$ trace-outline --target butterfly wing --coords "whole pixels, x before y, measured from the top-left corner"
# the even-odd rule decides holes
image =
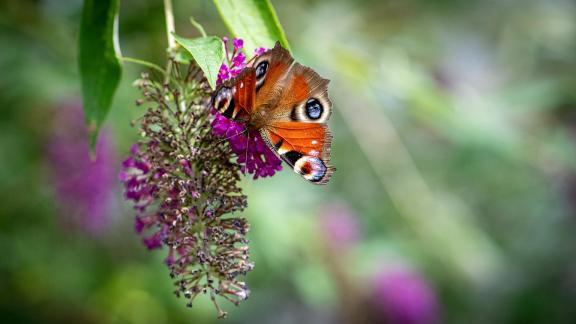
[[[255,112],[265,108],[267,119],[264,126],[260,128],[260,132],[268,146],[296,172],[308,180],[316,184],[324,184],[328,182],[335,168],[329,165],[331,141],[332,137],[326,123],[331,113],[331,103],[327,95],[328,80],[322,78],[313,70],[297,63],[291,65],[287,71],[281,71],[286,66],[275,62],[294,62],[285,58],[288,52],[277,44],[275,48],[263,55],[270,54],[269,61],[277,64],[270,64],[270,68],[261,81],[257,78],[256,83],[261,82],[257,91]],[[257,59],[254,66],[260,63]],[[273,79],[273,84],[267,84]]]
[[[315,123],[278,122],[273,125],[261,129],[260,132],[268,146],[283,160],[292,167],[294,171],[313,183],[318,184],[326,184],[335,170],[333,166],[327,165],[330,159],[330,147],[332,137],[326,125]]]
[[[227,118],[247,121],[255,111],[257,106],[260,111],[269,109],[277,106],[283,87],[283,82],[293,62],[293,59],[286,49],[281,47],[277,42],[275,47],[259,56],[246,67],[240,74],[233,78],[224,81],[216,90],[213,97],[213,106]]]
[[[290,53],[277,42],[274,48],[257,57],[248,65],[256,70],[256,97],[255,106],[259,110],[270,110],[277,107],[286,82],[288,73],[294,61]]]
[[[254,68],[246,67],[237,77],[225,81],[217,88],[213,97],[213,105],[221,114],[230,119],[247,120],[254,110],[256,97],[256,74]]]

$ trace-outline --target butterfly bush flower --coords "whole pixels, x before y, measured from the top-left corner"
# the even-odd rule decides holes
[[[110,219],[113,202],[113,195],[116,188],[116,157],[114,148],[105,130],[101,133],[96,144],[96,159],[91,159],[88,142],[88,137],[81,105],[77,102],[60,106],[55,112],[53,131],[49,138],[46,151],[46,160],[51,176],[51,181],[55,191],[60,211],[65,217],[63,221],[95,236],[102,234]]]
[[[124,161],[120,178],[125,188],[125,198],[133,203],[136,212],[135,231],[143,236],[143,244],[150,250],[162,248],[167,249],[166,263],[175,282],[175,295],[186,298],[189,308],[198,295],[207,294],[217,308],[219,317],[225,317],[226,313],[220,307],[219,300],[224,299],[237,305],[248,297],[250,292],[247,286],[239,277],[252,270],[246,236],[249,226],[246,219],[230,215],[245,209],[247,202],[238,184],[240,177],[240,165],[231,162],[230,144],[215,135],[212,125],[216,117],[211,113],[210,100],[210,90],[200,70],[194,65],[185,66],[172,61],[170,82],[152,78],[145,74],[136,83],[144,97],[136,103],[147,106],[144,116],[139,120],[140,141],[131,148],[129,157]]]
[[[242,124],[228,119],[214,109],[215,118],[212,124],[214,134],[220,137],[224,137],[229,141],[231,149],[237,157],[236,161],[241,167],[243,173],[253,174],[254,179],[271,176],[276,172],[282,170],[281,160],[269,149],[258,132],[251,131],[247,132]],[[235,38],[233,40],[233,48],[232,53],[229,52],[228,40],[225,36],[223,40],[226,51],[226,57],[227,63],[222,64],[218,73],[217,84],[221,84],[223,81],[236,76],[246,67],[246,57],[243,53],[243,40]],[[258,48],[255,52],[256,56],[260,55],[266,50],[263,48]]]
[[[373,293],[372,303],[375,308],[378,317],[382,322],[394,324],[434,324],[439,322],[438,302],[434,291],[425,278],[418,273],[410,269],[397,268],[399,269],[391,269],[378,273],[373,279],[372,285]]]

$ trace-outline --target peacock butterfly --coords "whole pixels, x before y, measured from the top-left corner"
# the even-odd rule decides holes
[[[258,131],[270,149],[305,179],[315,184],[326,184],[336,169],[330,165],[331,134],[326,124],[331,113],[332,105],[327,95],[327,87],[329,80],[321,78],[314,70],[295,62],[290,53],[277,42],[274,47],[256,58],[236,77],[225,81],[215,90],[212,100],[215,108],[226,117],[244,123],[248,130]]]

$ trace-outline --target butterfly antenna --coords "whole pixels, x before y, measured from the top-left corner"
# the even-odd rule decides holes
[[[247,139],[246,143],[245,158],[245,170],[244,174],[247,174],[248,172],[247,164],[248,160],[248,148],[250,136],[249,138],[249,132],[246,133]]]
[[[251,59],[247,61],[245,65],[247,66],[258,57],[260,56],[255,55],[251,58],[249,58]]]
[[[214,145],[217,145],[225,141],[240,135],[242,135],[242,134],[247,132],[247,131],[246,127],[242,132],[239,132],[233,135],[223,139],[215,143],[217,144]]]

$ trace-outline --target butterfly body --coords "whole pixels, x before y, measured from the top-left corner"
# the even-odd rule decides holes
[[[331,112],[331,103],[327,95],[328,80],[322,78],[313,70],[294,62],[293,57],[277,43],[275,47],[259,56],[237,76],[222,83],[216,90],[213,97],[214,107],[226,117],[243,123],[249,131],[258,131],[270,149],[278,156],[292,167],[294,171],[315,184],[324,184],[328,182],[335,168],[329,165],[330,155],[331,135],[326,124]]]

